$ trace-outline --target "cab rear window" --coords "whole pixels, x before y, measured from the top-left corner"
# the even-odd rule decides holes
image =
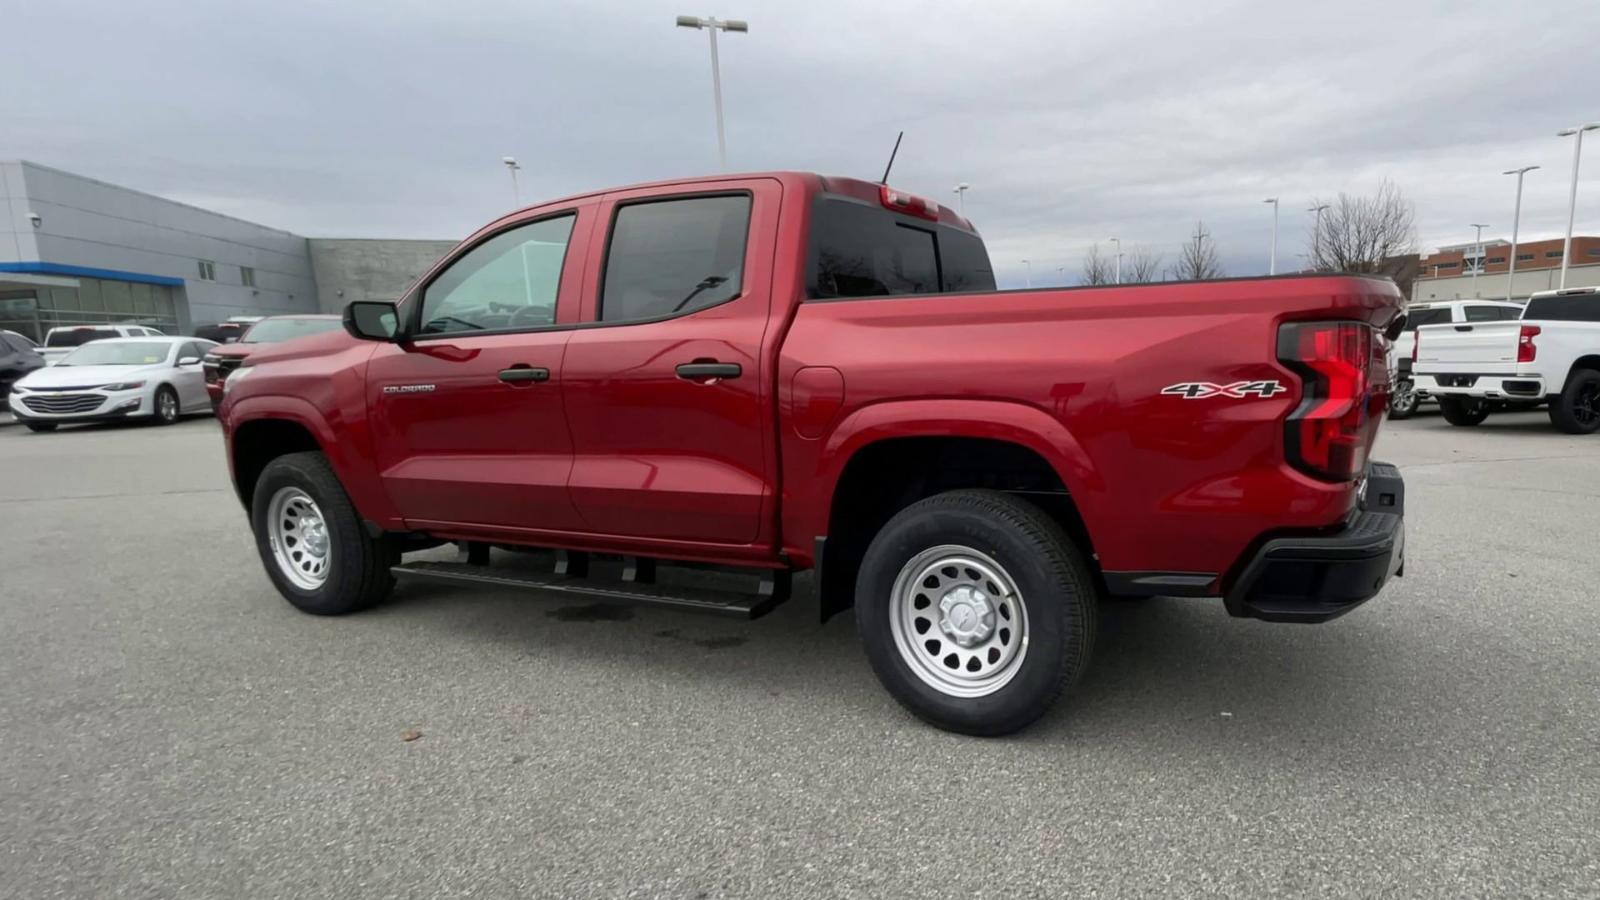
[[[851,198],[826,196],[819,198],[814,209],[808,256],[807,293],[810,298],[823,299],[932,293],[993,291],[996,287],[993,272],[984,244],[976,235],[945,225],[913,219]]]
[[[1438,308],[1418,309],[1408,312],[1407,319],[1404,327],[1404,331],[1415,331],[1419,326],[1441,324],[1447,324],[1451,322],[1451,311],[1447,306]]]
[[[1560,296],[1534,297],[1529,303],[1522,317],[1526,320],[1600,322],[1600,292]]]
[[[52,331],[47,337],[46,346],[53,347],[76,347],[94,340],[119,337],[119,333],[109,329],[82,328]]]

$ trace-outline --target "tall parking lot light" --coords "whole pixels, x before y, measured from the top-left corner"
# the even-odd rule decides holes
[[[517,171],[521,168],[516,159],[510,156],[506,156],[502,158],[502,162],[509,171],[513,188],[514,202],[516,206],[520,207],[520,191],[517,176]]]
[[[1476,255],[1472,272],[1471,285],[1474,297],[1478,296],[1476,285],[1477,278],[1484,265],[1484,252],[1482,240],[1482,232],[1484,228],[1489,227],[1487,224],[1469,223],[1469,227],[1476,228],[1475,249]]]
[[[1511,301],[1513,296],[1514,286],[1514,275],[1516,266],[1520,216],[1520,205],[1522,194],[1524,177],[1527,172],[1540,168],[1540,166],[1527,166],[1507,171],[1502,174],[1517,176],[1516,198],[1514,207],[1513,226],[1513,233],[1509,258],[1506,300]]]
[[[970,189],[970,185],[965,182],[961,182],[954,187],[953,192],[957,194],[958,198],[958,210],[964,217],[964,195],[966,191]]]
[[[1123,256],[1122,243],[1120,238],[1113,237],[1108,239],[1115,244],[1117,248],[1115,267],[1114,283],[1120,285],[1121,281],[1121,265]]]
[[[1565,289],[1570,256],[1571,241],[1575,218],[1576,200],[1583,134],[1588,131],[1600,129],[1600,123],[1591,123],[1559,131],[1557,136],[1575,136],[1569,204],[1569,219],[1563,246],[1560,280],[1560,288]]]
[[[1329,208],[1329,204],[1318,204],[1306,210],[1314,213],[1314,224],[1310,260],[1310,268],[1314,271],[1320,269],[1318,250],[1320,239],[1320,224],[1323,212]]]
[[[1266,198],[1262,203],[1269,203],[1274,207],[1271,246],[1269,265],[1269,275],[1275,275],[1279,216],[1279,198]]]
[[[712,17],[678,16],[675,23],[679,27],[709,30],[716,127],[720,166],[723,170],[727,168],[722,99],[717,39],[717,31],[748,33],[748,23],[742,20],[720,20]]]

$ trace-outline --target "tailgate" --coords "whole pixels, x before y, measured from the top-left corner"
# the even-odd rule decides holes
[[[1415,371],[1420,374],[1457,373],[1462,374],[1516,374],[1518,341],[1522,322],[1512,321],[1448,324],[1424,326],[1417,329]]]

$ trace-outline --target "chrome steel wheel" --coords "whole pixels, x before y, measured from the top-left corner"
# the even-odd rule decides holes
[[[906,563],[895,580],[889,608],[894,642],[904,662],[922,682],[949,696],[968,698],[984,696],[999,690],[1018,673],[1028,648],[1027,613],[1014,580],[995,560],[979,551],[959,545],[940,545],[919,553]]]
[[[267,512],[267,534],[274,559],[283,575],[295,586],[305,590],[317,590],[326,580],[332,555],[331,541],[326,521],[317,505],[307,493],[297,487],[283,487],[273,494]]]

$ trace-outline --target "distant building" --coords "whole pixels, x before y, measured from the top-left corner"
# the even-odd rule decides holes
[[[1475,242],[1440,247],[1438,252],[1422,257],[1412,292],[1413,302],[1458,299],[1502,299],[1507,297],[1511,247],[1509,240],[1491,240],[1480,245]],[[1513,299],[1523,300],[1535,292],[1559,288],[1563,238],[1518,242],[1516,270],[1509,292]],[[1566,287],[1600,286],[1600,236],[1573,236],[1571,254]]]
[[[311,239],[211,211],[25,161],[0,162],[0,326],[38,338],[57,325],[138,322],[172,333],[187,333],[197,325],[243,316],[335,311],[353,299],[397,299],[404,287],[455,244],[451,241]]]

